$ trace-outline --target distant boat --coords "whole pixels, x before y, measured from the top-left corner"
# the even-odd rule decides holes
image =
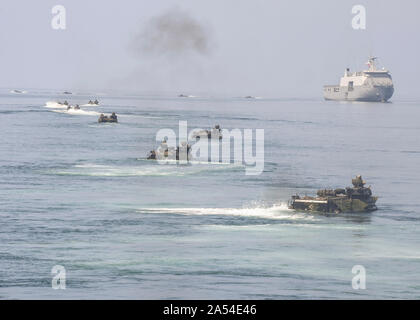
[[[64,91],[63,94],[72,94],[72,92],[66,91]]]
[[[11,93],[22,94],[27,92],[25,91],[23,91],[15,89],[10,91]]]
[[[179,94],[178,97],[185,98],[195,98],[198,96],[191,95]]]
[[[349,68],[346,69],[344,75],[341,79],[339,85],[328,85],[324,86],[324,96],[325,100],[361,101],[367,101],[386,102],[391,98],[394,92],[394,88],[392,78],[388,70],[382,69],[381,70],[377,69],[376,64],[377,57],[370,57],[367,63],[368,67],[368,70],[357,72],[350,72]]]
[[[88,100],[90,101],[86,104],[82,106],[99,106],[99,102],[97,99],[93,101],[92,100]]]

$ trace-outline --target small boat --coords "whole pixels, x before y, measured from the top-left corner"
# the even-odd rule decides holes
[[[23,91],[15,89],[10,91],[11,93],[20,94],[26,93],[26,91]]]

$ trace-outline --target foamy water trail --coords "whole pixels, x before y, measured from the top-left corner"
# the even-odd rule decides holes
[[[94,116],[98,116],[101,114],[95,111],[88,111],[81,109],[74,109],[73,105],[71,109],[67,110],[68,106],[63,104],[59,104],[58,102],[54,101],[48,101],[44,107],[46,108],[53,109],[52,112],[62,113],[74,115],[83,115]],[[94,106],[96,105],[85,104],[87,105],[82,105],[85,106]]]
[[[269,207],[263,206],[236,208],[146,208],[138,209],[137,212],[142,213],[163,213],[170,214],[193,215],[223,215],[227,216],[250,217],[281,220],[296,220],[300,219],[311,220],[315,217],[302,213],[296,212],[293,210],[289,209],[287,203],[281,203]]]
[[[112,166],[88,163],[75,165],[67,169],[55,169],[47,172],[48,174],[65,175],[94,176],[101,177],[118,177],[141,176],[184,176],[220,170],[229,170],[236,169],[235,165],[210,166],[204,165],[176,165],[177,161],[173,160],[173,165],[161,165],[154,163],[150,165],[132,166]],[[152,160],[145,160],[143,161],[148,163]]]
[[[76,115],[81,115],[94,116],[98,116],[101,114],[95,111],[88,111],[80,109],[74,110],[76,109],[70,109],[68,110],[51,110],[54,112],[67,114]]]
[[[57,103],[59,102],[53,101],[48,101],[44,107],[46,108],[55,109],[67,109],[67,105],[61,104]]]
[[[216,161],[209,161],[198,159],[194,159],[196,160],[189,160],[188,163],[190,165],[199,165],[220,166],[228,166],[232,168],[241,168],[245,167],[245,165],[241,163],[220,162]],[[162,160],[164,159],[155,162],[164,165],[177,165],[179,164],[179,160],[172,159]],[[149,162],[155,160],[149,160],[145,158],[137,158],[138,161],[145,161]]]

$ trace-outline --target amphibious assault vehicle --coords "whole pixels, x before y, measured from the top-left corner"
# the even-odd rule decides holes
[[[289,208],[292,209],[305,211],[331,213],[360,212],[369,212],[377,210],[376,203],[378,197],[372,196],[372,192],[370,187],[365,187],[365,182],[359,174],[355,179],[352,179],[353,187],[348,187],[344,189],[340,188],[335,190],[323,189],[317,191],[317,197],[301,196],[297,195],[293,196],[289,202]]]
[[[109,116],[107,116],[103,114],[101,114],[98,120],[98,123],[118,123],[118,119],[116,114],[114,112]]]

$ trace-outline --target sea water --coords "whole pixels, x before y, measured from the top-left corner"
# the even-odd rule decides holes
[[[136,95],[87,94],[59,95],[52,90],[15,94],[3,89],[0,96],[0,298],[59,299],[81,298],[100,299],[292,299],[315,298],[337,299],[376,298],[420,298],[420,140],[420,101],[393,99],[391,103],[353,103],[327,102],[320,99],[252,99],[199,95],[182,99],[175,94]],[[190,165],[162,164],[146,159],[147,153],[157,146],[156,133],[163,128],[178,130],[179,121],[188,121],[189,128],[212,128],[216,123],[227,129],[264,129],[264,171],[259,175],[246,175],[244,166],[238,164],[198,162]],[[333,188],[350,186],[351,178],[360,173],[379,198],[376,213],[325,215],[296,212],[288,209],[287,202],[292,194],[315,194],[318,188]],[[50,101],[65,100],[82,105],[92,98],[100,99],[100,105],[67,112]],[[54,290],[52,268],[58,265],[65,267],[65,290]],[[354,289],[352,268],[361,265],[366,273],[366,289]],[[117,112],[119,124],[101,124],[97,122],[98,114]]]

